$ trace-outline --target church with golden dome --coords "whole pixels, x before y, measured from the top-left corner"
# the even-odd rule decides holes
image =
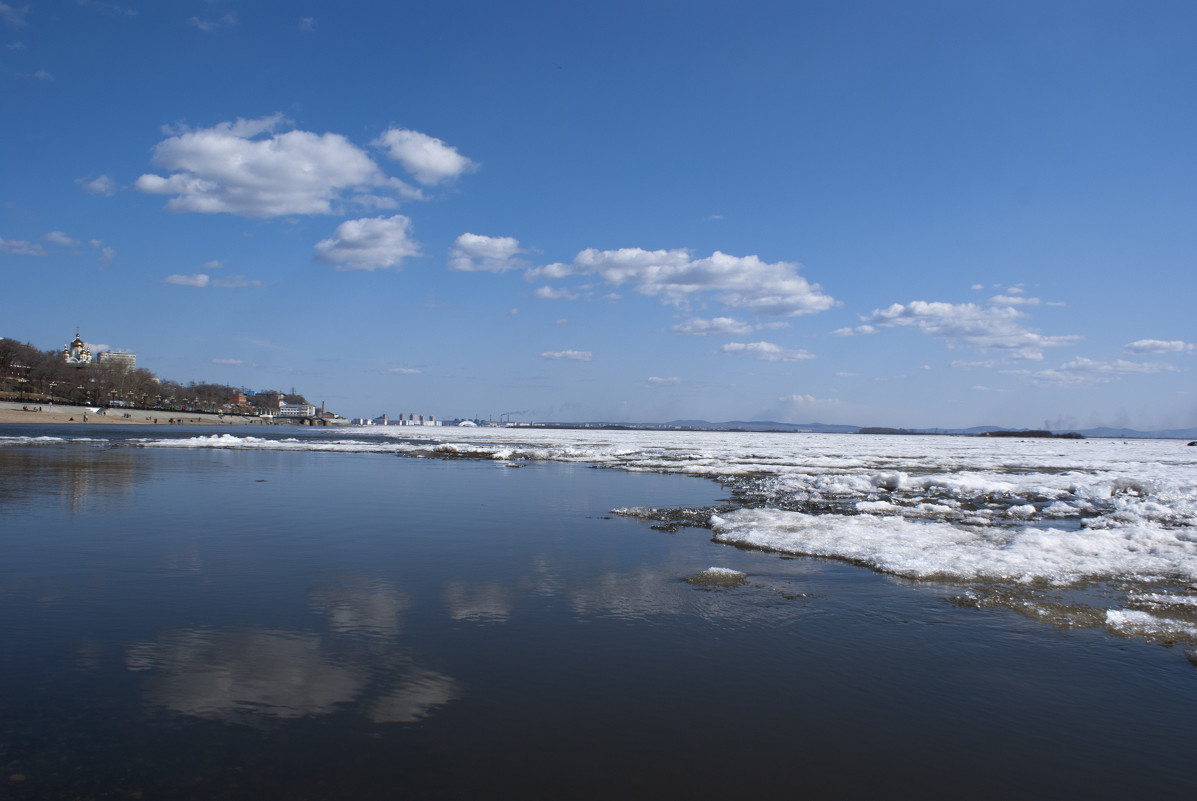
[[[91,363],[92,357],[90,349],[82,339],[77,328],[77,333],[75,338],[65,346],[63,352],[64,360],[67,364],[78,367],[82,367]]]

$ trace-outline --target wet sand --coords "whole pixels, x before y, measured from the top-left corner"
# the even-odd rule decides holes
[[[124,410],[115,408],[93,411],[94,407],[57,404],[53,405],[5,401],[0,403],[0,425],[25,424],[94,426],[92,425],[169,425],[173,424],[194,425],[230,425],[273,424],[258,418],[236,415],[222,415],[194,412],[178,412],[134,409]]]

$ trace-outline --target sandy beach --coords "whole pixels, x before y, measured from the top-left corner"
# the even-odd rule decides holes
[[[0,425],[22,424],[41,425],[149,425],[228,425],[275,424],[258,418],[236,415],[219,415],[205,413],[134,409],[124,410],[115,408],[94,410],[94,407],[54,404],[54,405],[4,401],[0,405]]]

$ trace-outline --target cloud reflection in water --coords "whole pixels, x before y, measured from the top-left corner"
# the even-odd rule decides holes
[[[318,586],[309,592],[310,607],[328,617],[332,635],[265,628],[226,630],[183,628],[166,631],[153,640],[133,644],[125,653],[127,669],[144,674],[145,700],[179,714],[232,723],[251,724],[263,718],[290,719],[330,714],[340,709],[356,710],[375,723],[413,723],[461,696],[458,684],[450,677],[417,666],[394,646],[410,599],[385,582],[353,579],[345,583]],[[364,635],[375,638],[367,648],[350,638]]]

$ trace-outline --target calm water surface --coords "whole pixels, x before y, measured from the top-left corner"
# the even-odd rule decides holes
[[[701,480],[543,463],[522,466],[347,453],[141,449],[120,442],[0,446],[0,797],[16,799],[99,798],[706,798],[780,794],[856,798],[897,791],[932,796],[1114,798],[1197,790],[1197,671],[1180,650],[1111,638],[1099,630],[1056,630],[1011,612],[956,606],[959,587],[900,580],[831,560],[794,559],[712,543],[705,528],[664,532],[608,511],[634,505],[704,507],[728,500],[719,485]],[[742,586],[706,588],[685,581],[713,565],[747,573]]]

